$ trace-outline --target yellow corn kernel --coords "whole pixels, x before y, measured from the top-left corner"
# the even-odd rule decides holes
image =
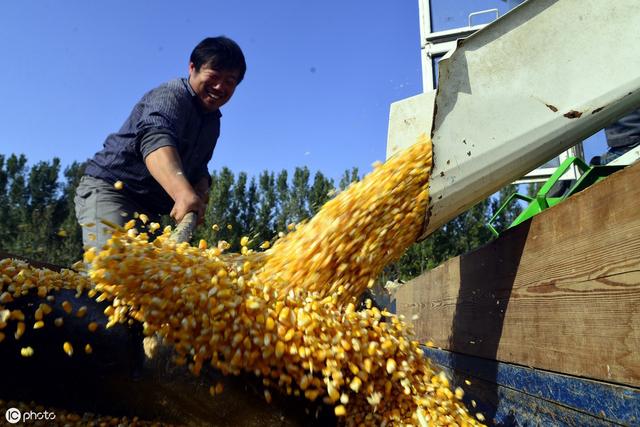
[[[270,392],[268,391],[270,390],[265,389],[264,392],[264,396],[267,403],[271,403],[272,401],[272,397]]]
[[[455,390],[455,396],[458,400],[462,400],[462,399],[464,396],[464,391],[462,388],[458,387]]]
[[[351,390],[352,390],[357,393],[359,391],[362,384],[362,380],[358,377],[357,376],[353,378],[349,386]]]
[[[99,325],[95,322],[92,322],[88,324],[88,330],[91,332],[95,332],[98,328]]]
[[[18,322],[14,336],[16,340],[20,338],[24,333],[26,327],[24,322],[20,321],[21,322]]]
[[[44,321],[40,320],[39,320],[35,322],[33,326],[33,329],[40,329],[44,327]]]
[[[198,248],[202,250],[207,249],[208,245],[207,246],[207,241],[203,239],[201,239],[198,244]]]
[[[292,328],[288,330],[283,338],[284,343],[290,341],[294,336],[295,332],[296,331]]]
[[[249,242],[249,237],[245,236],[243,236],[240,241],[240,245],[243,246],[248,246]]]
[[[47,304],[45,303],[41,303],[39,307],[39,308],[44,315],[47,315],[51,313],[52,312],[52,308]],[[35,320],[39,320],[41,319],[37,319]]]
[[[143,214],[139,214],[138,219],[144,224],[146,224],[149,220],[148,216],[146,214],[142,213]]]
[[[269,249],[270,247],[271,246],[269,241],[264,241],[260,246],[261,249]]]
[[[57,233],[58,236],[61,237],[67,237],[67,233],[66,230],[62,229],[60,229]]]
[[[218,224],[213,224],[211,228],[212,228],[212,230],[216,232],[219,231],[220,228]]]
[[[283,307],[279,314],[278,318],[280,322],[285,322],[289,320],[289,317],[290,311],[289,307],[285,306],[286,307]]]
[[[56,327],[60,327],[63,326],[64,322],[63,318],[59,317],[54,320],[54,324]]]
[[[34,351],[32,347],[23,347],[25,348],[21,348],[21,356],[26,357],[31,357],[34,353]]]
[[[87,343],[84,348],[85,353],[88,354],[92,354],[93,349],[92,349],[91,345]]]
[[[122,190],[124,186],[123,182],[119,180],[115,182],[114,185],[113,185],[116,190]]]
[[[342,405],[338,405],[334,408],[334,412],[336,416],[345,416],[346,414],[346,410],[345,406],[341,404]]]
[[[284,353],[285,349],[286,346],[285,346],[284,342],[280,341],[277,341],[275,348],[275,354],[278,359],[281,358]]]
[[[267,317],[265,323],[265,329],[268,331],[273,331],[275,327],[275,322],[273,318],[271,317]]]
[[[66,314],[71,314],[72,310],[72,306],[70,302],[68,301],[63,301],[61,305]]]
[[[386,363],[386,370],[388,374],[392,374],[396,370],[397,366],[395,359],[389,358]]]
[[[76,313],[76,316],[80,318],[82,318],[86,315],[87,311],[87,307],[85,306],[81,306]]]
[[[73,349],[72,345],[68,342],[65,342],[63,345],[63,350],[68,356],[72,356],[73,354]]]

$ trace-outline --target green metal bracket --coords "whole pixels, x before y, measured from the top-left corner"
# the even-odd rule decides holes
[[[497,238],[500,234],[496,229],[494,224],[499,215],[515,200],[520,200],[528,203],[527,207],[518,216],[506,229],[513,227],[531,218],[546,209],[559,203],[568,197],[576,193],[605,178],[611,174],[624,168],[624,166],[590,166],[580,159],[575,157],[569,157],[561,164],[533,198],[528,196],[517,193],[512,194],[499,208],[489,221],[487,225],[490,230]],[[573,164],[578,167],[582,173],[580,177],[565,194],[559,197],[547,197],[553,187]]]

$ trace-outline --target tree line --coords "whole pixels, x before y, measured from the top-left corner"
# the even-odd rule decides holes
[[[324,203],[354,182],[362,178],[357,168],[346,170],[337,184],[320,171],[313,173],[305,166],[296,168],[291,174],[286,170],[277,172],[265,170],[256,176],[250,176],[244,172],[236,173],[225,167],[212,173],[212,183],[204,223],[195,233],[194,240],[205,239],[211,244],[221,240],[230,242],[232,251],[237,251],[241,236],[248,235],[256,242],[271,241],[288,226],[312,217]],[[42,161],[30,166],[25,155],[0,155],[0,250],[32,259],[68,267],[82,257],[81,228],[76,221],[73,201],[76,188],[83,173],[84,165],[75,161],[61,172],[61,160]],[[479,203],[447,224],[428,238],[411,246],[402,258],[385,269],[382,280],[408,280],[454,256],[467,252],[488,243],[493,237],[485,224],[506,197],[516,190],[514,186],[508,186],[493,196]],[[515,204],[498,219],[498,227],[508,224],[519,214],[521,207]],[[164,223],[171,223],[166,217]]]

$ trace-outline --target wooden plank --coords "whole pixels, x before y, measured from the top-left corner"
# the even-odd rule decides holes
[[[447,368],[452,374],[453,382],[464,389],[471,396],[477,396],[476,401],[492,416],[503,419],[505,414],[498,414],[501,410],[498,387],[503,387],[517,392],[523,402],[534,401],[543,406],[551,407],[554,412],[564,413],[568,407],[577,412],[615,424],[626,425],[638,425],[640,421],[640,390],[634,388],[544,371],[512,364],[499,362],[432,348],[424,348],[425,354],[431,361],[440,367]],[[530,411],[523,407],[524,412],[516,415],[519,425],[525,424],[521,418],[531,416]],[[471,379],[471,385],[465,385],[465,379]],[[483,386],[478,388],[479,380]],[[544,400],[545,404],[537,400]]]
[[[617,173],[502,235],[499,239],[480,249],[449,261],[401,287],[396,294],[396,311],[410,319],[417,313],[419,319],[414,322],[418,337],[423,340],[432,340],[436,346],[457,352],[559,372],[636,386],[640,386],[640,213],[640,165],[635,165]]]

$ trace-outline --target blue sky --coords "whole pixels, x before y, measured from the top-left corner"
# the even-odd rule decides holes
[[[23,153],[33,162],[59,157],[64,165],[89,158],[100,148],[107,134],[118,129],[135,103],[146,91],[169,79],[187,75],[188,57],[193,47],[205,36],[224,34],[236,40],[244,50],[248,65],[247,75],[231,101],[223,109],[222,133],[209,168],[218,169],[226,165],[236,172],[245,171],[253,175],[265,169],[280,170],[305,165],[337,179],[345,169],[355,166],[369,172],[372,161],[384,159],[390,103],[422,92],[419,41],[418,0],[336,0],[314,1],[286,0],[187,1],[115,0],[107,2],[27,0],[0,3],[0,51],[3,65],[0,69],[0,154]],[[506,11],[509,3],[499,0],[433,0],[434,31],[466,25],[468,12],[492,7]]]

